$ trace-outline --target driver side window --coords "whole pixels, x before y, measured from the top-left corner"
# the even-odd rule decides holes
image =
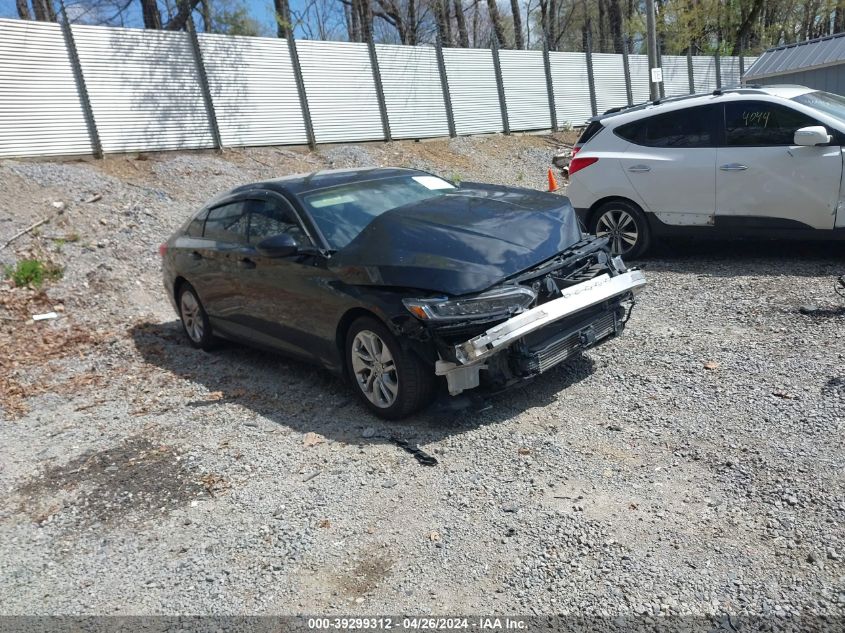
[[[249,200],[249,207],[250,222],[248,240],[250,245],[255,245],[267,238],[282,234],[288,234],[292,236],[302,245],[311,245],[311,241],[304,232],[292,208],[283,202],[270,199],[263,200]]]

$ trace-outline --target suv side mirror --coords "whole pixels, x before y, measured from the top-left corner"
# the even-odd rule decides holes
[[[824,126],[806,126],[795,131],[794,138],[794,144],[800,146],[811,146],[824,145],[831,142],[832,138]]]
[[[276,258],[286,257],[296,254],[299,250],[299,245],[296,239],[292,236],[288,234],[281,234],[276,236],[268,237],[257,244],[256,249],[260,255],[267,257]]]

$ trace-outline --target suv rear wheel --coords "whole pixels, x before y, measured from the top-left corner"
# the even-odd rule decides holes
[[[650,246],[651,239],[649,226],[644,214],[638,206],[628,201],[622,200],[612,200],[601,205],[592,215],[589,230],[599,237],[609,237],[612,254],[630,258],[636,258],[644,254]]]

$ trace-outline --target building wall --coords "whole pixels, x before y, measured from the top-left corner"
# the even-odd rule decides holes
[[[845,96],[845,64],[832,66],[811,70],[796,72],[765,78],[746,78],[746,84],[796,84]]]

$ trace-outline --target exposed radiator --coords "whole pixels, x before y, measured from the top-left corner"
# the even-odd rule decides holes
[[[545,372],[583,349],[590,347],[601,340],[617,333],[618,325],[615,311],[603,312],[597,319],[575,331],[555,335],[544,341],[531,347],[528,351],[528,356],[523,366],[528,372]]]

